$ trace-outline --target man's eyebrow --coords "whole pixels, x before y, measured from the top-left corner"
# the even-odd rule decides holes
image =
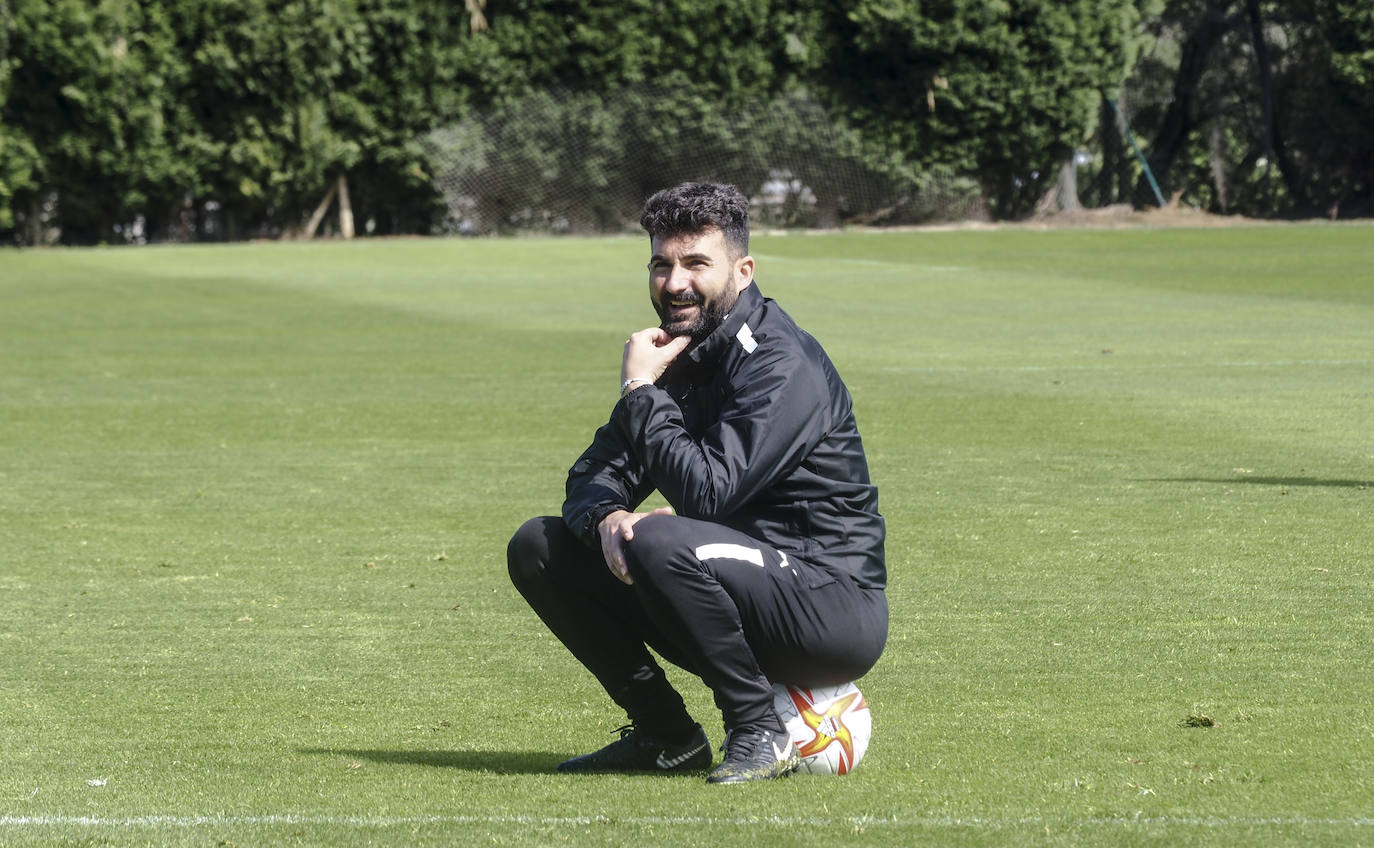
[[[691,260],[702,260],[711,261],[711,256],[707,253],[692,253],[681,257],[681,261],[685,262]],[[659,254],[652,254],[648,264],[652,264],[663,261],[668,261],[666,256]]]

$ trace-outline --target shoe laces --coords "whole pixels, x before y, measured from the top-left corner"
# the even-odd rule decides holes
[[[733,729],[727,732],[725,740],[721,747],[728,759],[732,756],[743,758],[752,754],[761,744],[767,733],[767,728],[745,726]]]

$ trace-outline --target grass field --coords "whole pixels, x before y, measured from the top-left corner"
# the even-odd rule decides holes
[[[558,511],[566,469],[613,405],[623,338],[649,322],[642,239],[400,241],[0,253],[0,845],[1374,845],[1374,227],[1288,226],[1216,230],[1024,231],[756,237],[760,285],[824,343],[851,387],[887,521],[893,627],[886,657],[864,681],[877,733],[854,775],[713,788],[694,778],[553,776],[556,762],[608,742],[622,717],[523,605],[505,577],[504,542],[525,517]],[[721,725],[702,686],[678,674],[689,704],[717,744]]]

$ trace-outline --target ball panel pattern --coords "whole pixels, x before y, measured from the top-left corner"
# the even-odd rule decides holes
[[[852,682],[832,687],[810,688],[779,684],[774,686],[775,709],[784,722],[802,758],[800,770],[814,774],[843,775],[853,770],[865,753],[872,731],[871,713],[862,693]]]

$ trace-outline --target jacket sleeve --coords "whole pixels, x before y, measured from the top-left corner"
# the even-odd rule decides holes
[[[595,527],[607,514],[618,509],[634,510],[654,489],[646,477],[641,466],[617,429],[608,423],[597,430],[592,442],[570,469],[565,486],[566,497],[562,509],[562,517],[571,532],[593,549],[601,548]]]
[[[651,386],[632,392],[618,404],[610,419],[652,482],[680,515],[707,520],[726,518],[778,480],[791,474],[826,436],[828,425],[828,387],[823,371],[800,351],[783,345],[760,345],[755,351],[742,357],[730,382],[734,394],[725,401],[720,417],[695,440],[687,430],[680,410],[666,392]]]

